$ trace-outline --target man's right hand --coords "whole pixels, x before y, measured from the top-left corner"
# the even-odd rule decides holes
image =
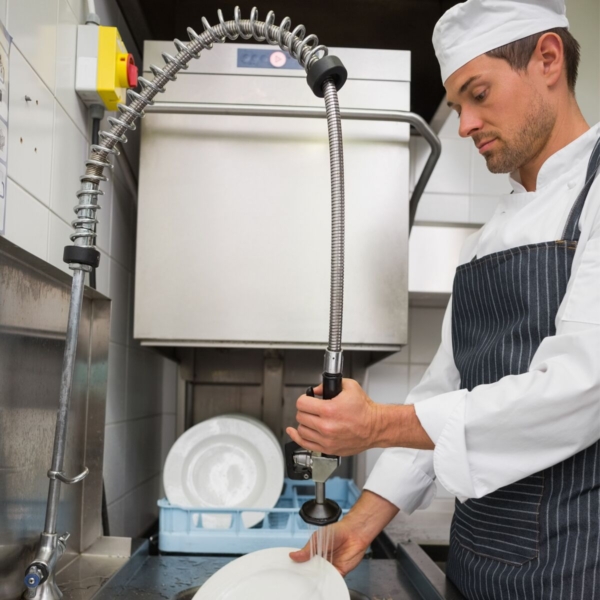
[[[383,498],[369,491],[364,491],[354,507],[341,521],[329,527],[329,539],[333,538],[331,548],[332,553],[326,557],[340,573],[344,576],[358,566],[369,546],[376,537],[398,512],[398,508]],[[316,548],[316,532],[312,537],[303,549],[291,553],[290,557],[297,562],[305,562],[311,559],[311,547]]]

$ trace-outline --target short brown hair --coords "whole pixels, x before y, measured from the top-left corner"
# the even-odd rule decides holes
[[[554,28],[522,39],[500,47],[487,53],[487,55],[492,57],[506,60],[514,70],[524,71],[527,67],[538,43],[542,36],[548,33],[554,33],[560,37],[563,43],[567,78],[569,89],[574,93],[577,80],[581,54],[580,45],[570,32],[565,28]]]

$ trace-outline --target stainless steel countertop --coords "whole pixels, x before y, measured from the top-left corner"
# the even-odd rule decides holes
[[[144,540],[133,540],[129,538],[111,537],[100,537],[93,546],[84,553],[76,556],[71,562],[59,563],[60,568],[57,574],[57,582],[64,596],[63,600],[89,600],[133,559],[139,556],[148,556],[148,542]]]
[[[200,587],[209,577],[236,557],[162,556],[149,556],[139,553],[130,560],[119,573],[94,596],[94,600],[176,600],[184,591]],[[349,588],[362,593],[372,600],[435,600],[439,599],[458,600],[462,598],[446,580],[444,575],[417,545],[409,543],[399,547],[398,559],[381,559],[365,560],[345,578]],[[81,600],[76,596],[66,596],[66,599]]]

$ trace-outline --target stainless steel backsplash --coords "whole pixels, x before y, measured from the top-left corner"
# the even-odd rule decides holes
[[[23,589],[24,570],[33,553],[44,523],[48,483],[46,474],[50,466],[69,301],[70,277],[53,267],[0,238],[0,599],[18,598]],[[109,331],[110,301],[92,290],[86,290],[79,337],[73,392],[69,416],[67,454],[64,471],[69,475],[78,474],[87,465],[91,475],[81,484],[62,487],[58,532],[71,532],[67,553],[60,562],[62,568],[76,555],[88,548],[101,534],[101,495]]]

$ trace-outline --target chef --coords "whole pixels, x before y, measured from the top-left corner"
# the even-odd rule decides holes
[[[452,298],[443,323],[442,343],[428,371],[403,405],[376,404],[353,380],[344,380],[343,392],[329,403],[302,395],[297,402],[298,429],[288,428],[289,435],[306,449],[347,456],[372,448],[385,448],[353,510],[333,528],[335,539],[333,563],[344,575],[358,564],[369,544],[400,510],[408,514],[431,503],[437,480],[457,497],[446,575],[468,599],[600,600],[600,176],[600,124],[590,128],[581,114],[574,93],[579,60],[579,45],[569,32],[564,0],[469,0],[450,9],[437,24],[433,38],[450,107],[457,113],[460,136],[471,138],[492,173],[508,173],[513,191],[502,198],[492,219],[465,243],[455,278]],[[291,556],[296,561],[309,560],[309,546]]]

